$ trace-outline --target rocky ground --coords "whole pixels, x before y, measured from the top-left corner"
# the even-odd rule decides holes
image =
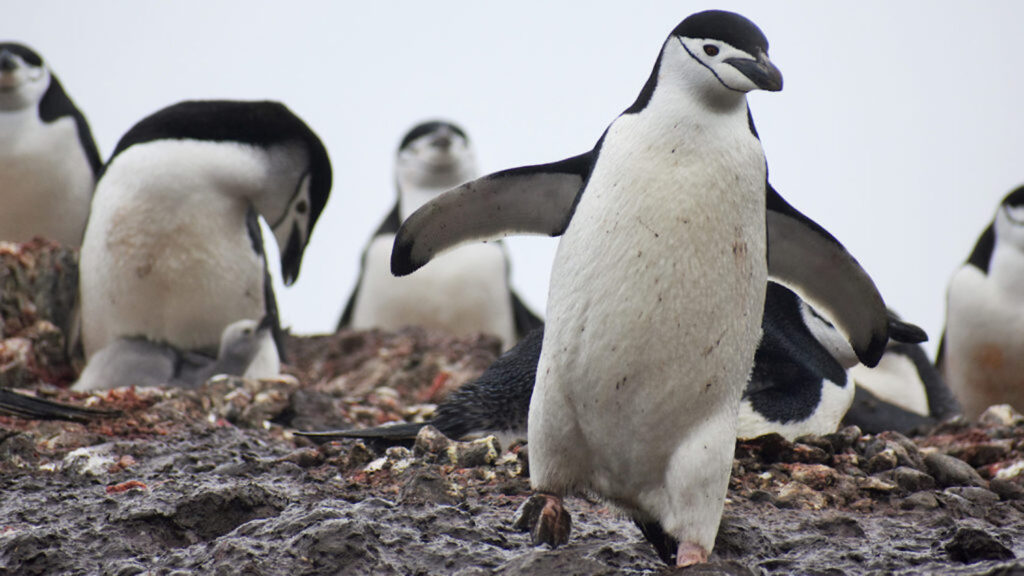
[[[597,501],[572,497],[573,533],[570,544],[556,550],[531,546],[528,535],[513,528],[516,510],[529,494],[526,445],[501,446],[493,437],[455,443],[426,429],[412,448],[379,449],[353,440],[316,446],[291,430],[373,425],[392,420],[424,418],[442,395],[479,374],[497,355],[497,342],[489,338],[457,339],[413,329],[398,333],[344,332],[331,336],[289,339],[289,376],[275,381],[214,380],[198,390],[122,389],[91,396],[66,391],[68,367],[54,347],[61,337],[43,323],[45,305],[22,300],[17,321],[8,301],[0,300],[5,319],[0,344],[0,381],[59,400],[118,412],[89,423],[43,422],[0,416],[0,574],[558,574],[649,574],[669,572],[633,526]],[[952,422],[914,439],[890,433],[867,437],[852,428],[791,443],[774,436],[738,444],[726,510],[711,563],[684,574],[1024,574],[1024,461],[1024,417],[998,408],[976,423]]]

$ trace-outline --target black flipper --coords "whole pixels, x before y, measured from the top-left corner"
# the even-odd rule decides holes
[[[84,422],[100,418],[116,416],[120,412],[84,408],[51,401],[20,393],[12,390],[0,388],[0,413],[6,414],[28,419],[47,420],[65,420],[77,422]]]
[[[396,276],[408,275],[424,265],[437,255],[464,242],[475,240],[485,241],[499,239],[511,234],[528,233],[557,236],[563,233],[572,216],[578,196],[589,177],[596,153],[593,151],[554,163],[515,168],[488,175],[457,187],[428,202],[409,217],[398,231],[392,254],[391,269]]]
[[[792,288],[812,306],[828,315],[850,343],[861,362],[868,366],[876,366],[881,357],[889,338],[890,315],[874,283],[860,265],[832,235],[790,205],[766,181],[766,195],[768,238],[768,271],[771,278]]]
[[[521,299],[515,291],[510,291],[512,306],[513,317],[515,325],[517,337],[521,339],[534,330],[539,328],[543,328],[544,323],[542,319],[531,311]]]

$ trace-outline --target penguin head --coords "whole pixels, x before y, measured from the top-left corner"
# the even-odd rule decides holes
[[[1006,196],[1002,202],[996,215],[994,224],[997,243],[1011,245],[1024,252],[1024,186],[1021,186]]]
[[[308,239],[328,199],[332,183],[332,170],[326,149],[316,134],[282,103],[267,101],[186,101],[167,107],[140,121],[122,137],[106,166],[111,166],[120,154],[132,146],[159,140],[189,140],[235,146],[250,152],[262,168],[244,189],[230,192],[243,195],[267,222],[273,232],[280,251],[283,281],[289,286],[297,278]]]
[[[758,90],[781,91],[783,82],[781,73],[768,58],[768,40],[754,23],[742,16],[731,12],[713,10],[694,14],[685,19],[674,29],[666,43],[665,50],[683,50],[686,57],[675,59],[688,69],[682,72],[691,81],[710,89],[725,90],[742,93]]]
[[[218,359],[229,362],[235,362],[241,365],[248,365],[257,355],[262,348],[266,346],[275,347],[272,331],[272,321],[270,316],[266,316],[259,322],[249,319],[239,320],[228,325],[222,333],[218,355]]]
[[[465,132],[458,126],[450,122],[434,120],[422,123],[412,128],[403,138],[396,155],[395,175],[399,192],[400,207],[403,216],[407,216],[433,196],[477,177],[475,153]]]
[[[0,112],[16,111],[36,106],[49,88],[51,81],[51,74],[38,53],[20,43],[0,43]]]

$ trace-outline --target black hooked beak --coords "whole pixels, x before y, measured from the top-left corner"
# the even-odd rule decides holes
[[[281,255],[281,266],[283,281],[286,286],[292,285],[298,276],[304,249],[301,243],[298,226],[293,224],[288,240]]]
[[[766,53],[760,51],[756,60],[741,58],[729,58],[724,61],[737,69],[761,89],[768,91],[780,91],[783,86],[783,79],[780,71],[769,59]]]

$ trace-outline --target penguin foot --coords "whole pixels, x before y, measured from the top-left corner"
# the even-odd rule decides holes
[[[702,546],[688,542],[681,542],[678,546],[676,556],[676,567],[684,567],[707,562],[708,558],[708,552]]]
[[[522,531],[530,531],[533,545],[548,544],[553,548],[568,542],[571,529],[571,514],[563,507],[561,497],[553,494],[543,493],[535,493],[519,508],[519,515],[513,527]]]

